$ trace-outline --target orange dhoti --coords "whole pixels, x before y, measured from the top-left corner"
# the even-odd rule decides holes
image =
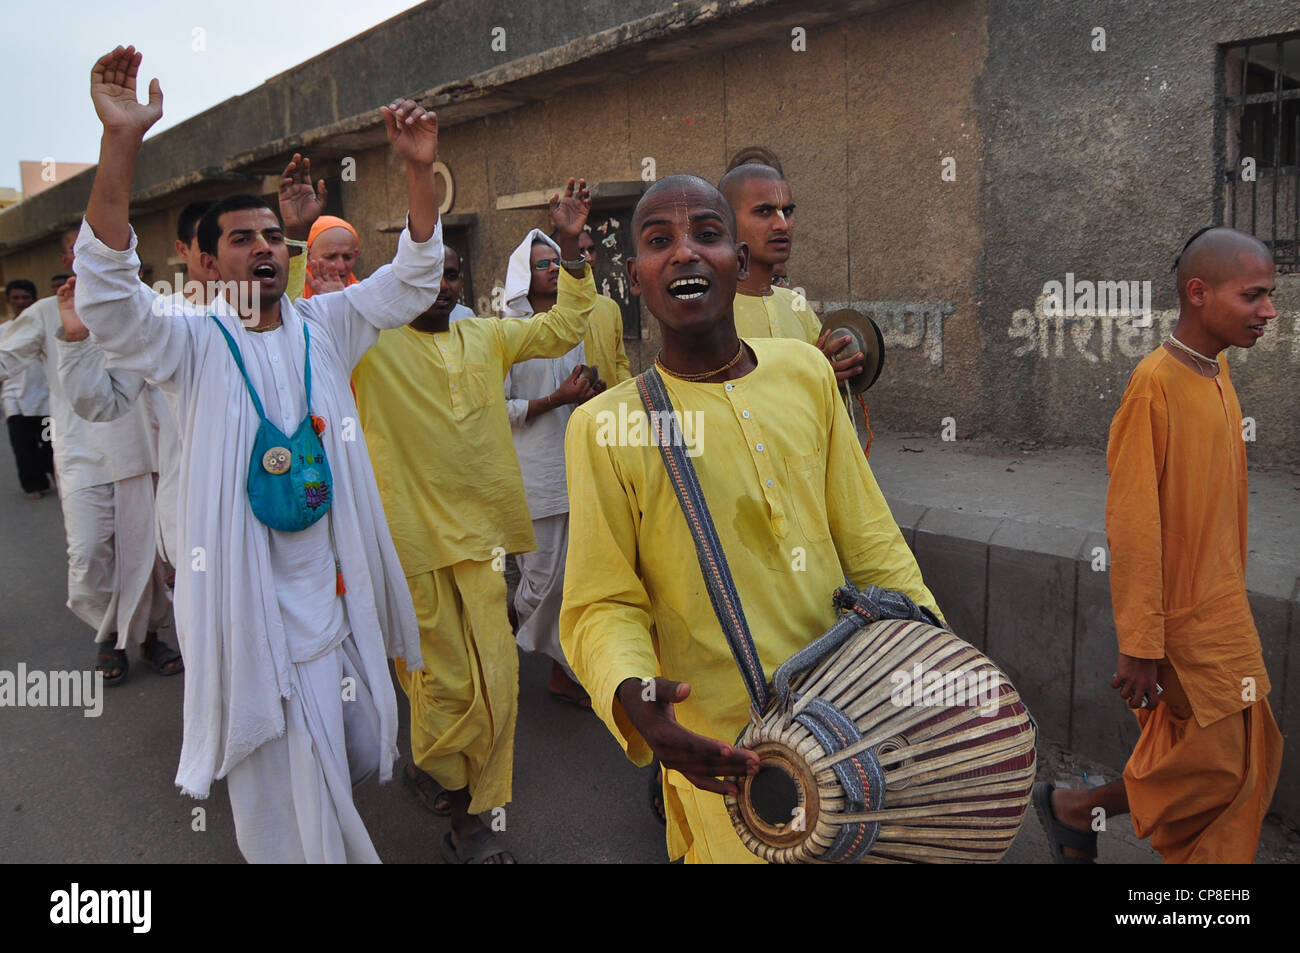
[[[1136,835],[1148,838],[1166,863],[1252,863],[1256,855],[1260,830],[1279,778],[1283,741],[1266,698],[1206,726],[1199,725],[1172,668],[1162,662],[1157,677],[1164,691],[1157,709],[1136,711],[1142,734],[1122,774]]]

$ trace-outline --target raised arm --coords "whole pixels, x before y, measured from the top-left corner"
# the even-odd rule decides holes
[[[385,120],[386,131],[395,153],[404,160],[407,174],[409,205],[408,228],[412,242],[425,243],[433,236],[438,225],[439,205],[433,167],[437,158],[438,138],[438,126],[436,114],[426,110],[410,99],[401,99],[379,109]]]
[[[135,163],[146,132],[162,115],[163,96],[157,78],[150,81],[148,102],[142,105],[137,101],[136,80],[142,56],[131,46],[119,47],[96,62],[91,75],[91,95],[95,110],[103,126],[100,156],[86,213],[86,220],[96,235],[109,249],[126,252],[131,242],[129,215],[130,196]]]
[[[500,321],[497,327],[502,343],[503,374],[515,363],[536,358],[562,357],[586,336],[597,300],[594,279],[579,250],[578,237],[586,223],[591,207],[590,195],[584,179],[569,178],[564,194],[554,194],[549,203],[563,262],[578,262],[576,266],[567,265],[561,269],[558,284],[556,305],[549,311],[529,319]]]
[[[146,131],[162,116],[162,94],[157,79],[150,82],[148,103],[143,105],[136,101],[136,81],[142,56],[131,47],[119,47],[96,62],[91,75],[91,97],[103,127],[100,154],[84,224],[76,242],[74,267],[78,280],[75,291],[76,313],[104,350],[110,363],[157,381],[170,379],[178,368],[186,344],[187,326],[167,301],[138,280],[140,263],[135,251],[135,236],[129,224],[129,205],[135,162]]]
[[[377,340],[379,331],[405,325],[429,308],[438,294],[441,282],[443,249],[433,165],[437,157],[438,132],[436,115],[410,100],[398,100],[380,109],[393,150],[406,164],[409,206],[407,227],[399,238],[397,254],[391,265],[379,268],[371,276],[337,294],[319,294],[295,305],[329,325],[350,365],[354,366]]]
[[[278,196],[279,211],[287,242],[290,246],[290,261],[285,294],[294,302],[303,295],[307,279],[305,245],[312,225],[323,212],[327,195],[325,180],[321,178],[313,189],[311,182],[310,158],[295,152],[283,173]]]

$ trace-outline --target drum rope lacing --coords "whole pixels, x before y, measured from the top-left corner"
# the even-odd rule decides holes
[[[763,711],[776,702],[788,717],[799,696],[790,683],[839,648],[856,632],[881,619],[907,619],[940,625],[939,620],[902,593],[871,586],[862,591],[847,582],[834,593],[834,605],[845,613],[828,632],[779,666],[769,687],[730,570],[671,402],[661,377],[653,365],[637,377],[638,390],[649,414],[653,434],[692,536],[710,600],[750,697],[752,718],[760,725]],[[847,795],[843,813],[856,814],[880,810],[884,805],[885,775],[873,751],[867,749],[833,763],[832,769]],[[805,704],[793,720],[809,731],[829,756],[851,746],[863,738],[854,722],[838,708],[819,698]],[[831,862],[855,862],[868,854],[880,833],[880,821],[843,823],[822,859]]]

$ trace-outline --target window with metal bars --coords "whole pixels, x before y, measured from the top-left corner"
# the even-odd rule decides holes
[[[1300,32],[1222,45],[1220,100],[1224,134],[1219,158],[1225,187],[1220,222],[1254,235],[1270,247],[1280,271],[1300,271]]]

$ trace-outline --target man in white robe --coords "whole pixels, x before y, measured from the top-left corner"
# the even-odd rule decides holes
[[[38,500],[53,488],[49,476],[54,470],[52,448],[45,424],[49,416],[49,393],[42,366],[33,362],[23,370],[0,383],[0,403],[18,471],[20,485],[28,500]],[[30,280],[20,278],[9,281],[5,287],[6,300],[12,315],[11,319],[0,322],[0,339],[13,327],[9,322],[37,300],[36,286]]]
[[[548,689],[555,698],[590,709],[590,698],[578,682],[565,657],[559,641],[559,614],[562,600],[564,567],[568,549],[568,519],[569,505],[565,475],[564,434],[573,407],[605,389],[603,382],[592,383],[578,374],[586,360],[584,341],[561,357],[533,359],[513,365],[505,378],[506,405],[536,540],[536,550],[516,556],[521,576],[513,601],[517,619],[516,641],[524,650],[548,654],[553,663]],[[561,257],[559,246],[543,232],[534,228],[510,255],[505,289],[504,320],[517,319],[548,311],[555,306]]]
[[[200,222],[199,241],[207,262],[240,292],[217,299],[208,310],[154,315],[155,295],[135,278],[138,260],[127,213],[136,155],[146,130],[161,116],[162,94],[154,79],[145,106],[135,101],[139,54],[121,46],[95,64],[91,96],[104,127],[100,159],[79,243],[76,311],[113,363],[160,385],[181,433],[176,614],[187,661],[183,745],[176,782],[186,794],[205,798],[214,779],[227,778],[240,849],[251,862],[377,862],[378,857],[352,800],[351,785],[376,771],[387,782],[396,752],[397,712],[385,652],[421,667],[419,637],[409,591],[388,530],[349,385],[349,374],[382,329],[404,325],[431,305],[440,285],[442,247],[432,166],[436,158],[437,119],[407,99],[381,109],[390,141],[406,166],[411,211],[393,263],[343,291],[292,303],[284,296],[289,260],[282,227],[271,210],[252,195],[224,198]],[[298,532],[271,530],[254,515],[248,496],[250,457],[261,422],[222,329],[239,350],[268,422],[290,434],[311,413],[332,472],[328,515]],[[294,187],[293,201],[315,208],[319,201],[304,176]],[[311,390],[306,398],[304,349],[310,332]]]
[[[145,407],[137,402],[111,422],[92,423],[75,414],[58,373],[59,341],[62,331],[58,298],[51,295],[26,309],[0,343],[0,379],[7,379],[29,366],[42,367],[49,391],[55,461],[68,549],[68,608],[95,631],[97,667],[103,672],[106,684],[118,684],[128,672],[127,643],[139,644],[142,656],[164,674],[178,674],[184,667],[176,653],[158,639],[157,630],[166,620],[171,604],[155,548],[154,473],[156,468]],[[73,266],[72,253],[62,254],[64,265]]]

